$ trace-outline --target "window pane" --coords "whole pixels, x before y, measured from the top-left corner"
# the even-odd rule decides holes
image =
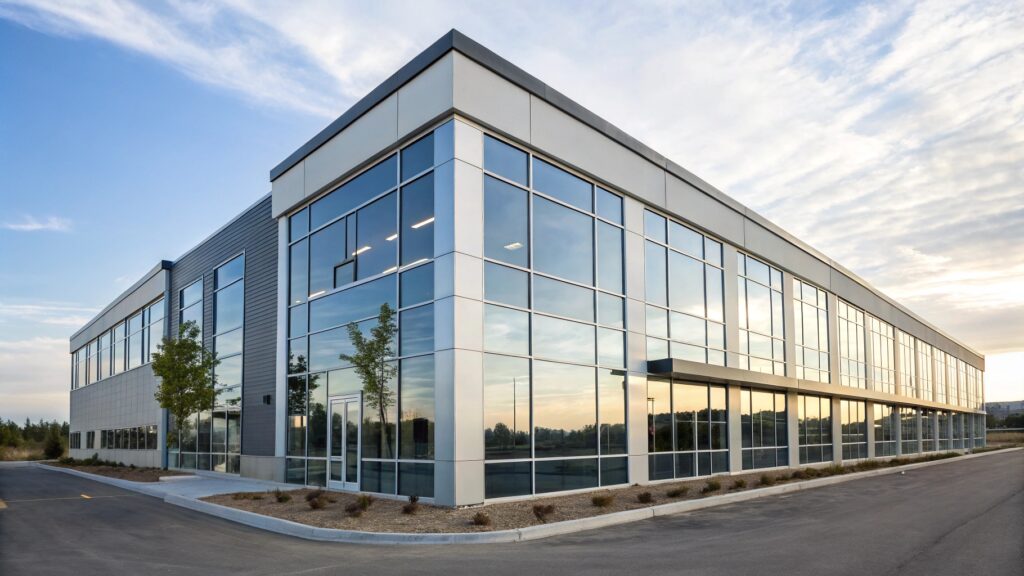
[[[707,302],[707,317],[712,320],[723,321],[724,317],[723,273],[721,269],[706,265],[705,268],[706,288]],[[779,322],[781,326],[781,315]]]
[[[516,354],[529,354],[529,313],[493,305],[484,305],[484,350]]]
[[[197,281],[189,286],[182,290],[180,306],[178,307],[182,308],[186,307],[202,299],[203,295],[203,285],[201,281]],[[135,330],[130,325],[130,332]]]
[[[705,320],[691,316],[672,312],[670,317],[671,323],[671,338],[678,341],[702,346],[706,345]]]
[[[303,240],[291,246],[289,259],[290,267],[290,302],[293,304],[300,304],[306,301],[308,293],[308,240]]]
[[[666,338],[669,336],[669,331],[668,313],[666,310],[652,306],[646,306],[646,334],[659,337]]]
[[[243,330],[234,330],[229,333],[217,336],[214,343],[214,350],[218,357],[222,357],[242,353],[242,340]]]
[[[619,293],[623,293],[623,263],[622,230],[602,222],[598,222],[597,226],[598,254],[598,287]]]
[[[596,454],[596,397],[594,368],[539,361],[534,361],[534,415],[535,451],[537,457],[570,456]]]
[[[532,493],[532,465],[530,461],[520,462],[485,464],[485,498],[489,499],[525,495]]]
[[[290,308],[289,313],[289,337],[305,335],[308,331],[308,309],[306,305],[301,305]]]
[[[350,219],[344,219],[336,222],[312,235],[309,240],[309,293],[315,296],[331,290],[335,288],[335,268],[350,258],[349,254],[350,250],[346,247],[346,222]]]
[[[526,153],[490,136],[484,135],[484,169],[525,186],[528,186],[528,157]]]
[[[625,365],[624,352],[624,333],[617,330],[612,330],[605,328],[598,328],[598,363],[605,366],[618,367],[622,367]]]
[[[373,167],[339,188],[312,204],[310,211],[310,228],[314,229],[366,202],[396,185],[397,173],[397,155],[392,156]]]
[[[698,259],[703,259],[703,236],[700,234],[686,227],[669,220],[669,243],[672,247]]]
[[[485,299],[525,308],[529,307],[529,275],[525,272],[485,261]]]
[[[397,405],[396,382],[392,381],[380,388],[379,392],[365,395],[364,399],[362,436],[362,457],[367,458],[375,458],[392,459],[396,457],[395,446],[397,440],[396,427],[396,421],[398,416]],[[363,461],[364,471],[368,462]],[[364,491],[371,489],[363,486]]]
[[[429,304],[401,312],[400,321],[400,354],[404,356],[429,352],[433,351],[434,322],[433,305]]]
[[[244,282],[238,282],[217,292],[215,296],[215,328],[216,333],[224,332],[242,326],[243,318]]]
[[[669,251],[669,303],[672,308],[691,314],[703,317],[705,313],[704,265],[698,261],[673,251]]]
[[[356,279],[364,279],[389,270],[396,267],[397,260],[396,225],[396,194],[390,194],[357,212],[357,237],[356,248],[351,252],[356,258]]]
[[[243,277],[244,275],[244,256],[239,256],[219,267],[216,271],[215,280],[215,288],[221,288]]]
[[[483,362],[484,422],[485,459],[493,459],[530,458],[530,378],[529,363],[527,359],[485,353]]]
[[[623,298],[600,292],[598,292],[598,322],[604,325],[619,328],[624,328]]]
[[[646,236],[658,242],[662,243],[666,243],[666,219],[663,217],[653,212],[645,210],[644,215],[645,219],[644,226],[644,232]]]
[[[597,193],[596,212],[598,216],[620,224],[622,223],[622,198],[616,194],[606,191],[598,186]]]
[[[433,257],[434,211],[434,179],[433,174],[427,174],[402,188],[402,229],[400,233],[401,248],[402,252],[401,261],[403,265],[412,263]]]
[[[217,386],[233,386],[241,383],[242,379],[242,356],[239,355],[224,359],[215,368],[215,373],[217,377]]]
[[[537,158],[533,158],[533,188],[569,204],[591,212],[593,211],[592,192],[593,188],[590,183]]]
[[[347,365],[349,364],[339,357],[343,354],[350,355],[355,352],[354,347],[349,337],[347,326],[341,326],[332,330],[317,333],[309,336],[309,372],[317,372]],[[370,332],[377,324],[377,319],[373,318],[359,323],[358,327],[365,337],[370,337]]]
[[[534,354],[555,360],[591,364],[595,363],[595,335],[593,326],[539,315],[534,315],[533,336]],[[499,348],[495,351],[504,351]]]
[[[534,239],[535,243],[534,256],[534,268],[539,271],[589,285],[593,285],[593,237],[592,218],[539,197],[535,197],[534,206]]]
[[[569,460],[539,461],[535,463],[535,485],[536,493],[542,493],[582,489],[596,487],[598,482],[598,459],[574,459]]]
[[[601,454],[625,454],[627,442],[625,418],[625,404],[626,384],[624,372],[598,369],[598,399],[600,428],[599,433],[599,441]]]
[[[434,496],[434,465],[431,463],[399,463],[398,467],[399,469],[399,487],[398,494],[406,496],[413,496],[431,498]]]
[[[402,360],[400,367],[400,407],[401,411],[400,448],[399,457],[405,459],[434,459],[434,424],[435,420],[434,399],[434,355]]]
[[[305,207],[304,209],[291,216],[289,219],[290,241],[295,241],[303,237],[308,233],[309,227],[309,211]]]
[[[540,276],[534,275],[534,309],[540,311],[590,322],[594,322],[594,291],[574,285]]]
[[[395,276],[388,276],[314,300],[310,304],[310,330],[317,331],[347,323],[352,321],[370,317],[376,317],[382,304],[386,303],[395,308],[396,294]]]
[[[404,307],[431,300],[434,298],[433,287],[434,289],[434,272],[433,263],[429,263],[408,270],[401,273],[400,279],[401,299],[401,306]]]
[[[747,294],[748,324],[750,329],[765,334],[772,334],[770,289],[755,283],[748,282],[746,288]]]
[[[433,133],[430,133],[402,150],[401,155],[401,178],[403,181],[433,166],[434,147],[433,142]]]
[[[527,266],[529,253],[527,192],[491,177],[484,176],[484,226],[485,256],[519,266]]]

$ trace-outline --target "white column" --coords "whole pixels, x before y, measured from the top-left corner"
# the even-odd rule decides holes
[[[647,390],[647,372],[645,296],[644,251],[643,229],[644,221],[642,203],[626,196],[623,200],[625,236],[625,270],[626,306],[625,315],[628,377],[627,382],[627,418],[629,482],[643,484],[649,482],[647,423],[648,413]]]

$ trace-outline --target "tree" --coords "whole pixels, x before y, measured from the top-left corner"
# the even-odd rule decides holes
[[[216,397],[214,368],[219,362],[214,354],[206,349],[202,344],[199,330],[195,322],[189,321],[179,326],[178,338],[165,337],[152,358],[153,373],[162,380],[154,396],[162,408],[166,409],[176,424],[175,430],[168,430],[166,446],[170,447],[179,440],[180,432],[188,428],[188,417],[199,412],[212,409]]]
[[[377,411],[380,420],[381,428],[386,438],[385,458],[392,458],[392,432],[387,420],[388,409],[395,404],[395,391],[388,385],[398,373],[393,361],[394,355],[394,340],[397,333],[397,327],[394,320],[395,311],[386,303],[381,305],[377,325],[371,329],[371,337],[367,339],[354,321],[346,326],[355,354],[341,354],[339,358],[353,365],[363,384],[364,402],[369,409]]]
[[[47,459],[57,459],[64,455],[65,446],[58,427],[54,426],[49,428],[46,434],[44,445],[44,454]]]

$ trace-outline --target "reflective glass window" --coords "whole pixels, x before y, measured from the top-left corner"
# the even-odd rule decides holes
[[[485,277],[484,281],[485,299],[525,308],[529,307],[529,275],[525,272],[486,261],[484,267]]]
[[[434,459],[434,432],[435,412],[434,405],[434,355],[427,355],[420,357],[401,360],[400,371],[399,399],[401,415],[399,446],[399,457],[403,459]]]
[[[525,186],[528,185],[528,157],[526,153],[486,134],[484,140],[484,169]]]
[[[597,454],[596,389],[594,368],[549,362],[534,361],[533,398],[534,403],[533,418],[536,457],[573,456]]]
[[[593,186],[588,182],[537,158],[533,158],[533,188],[548,195],[589,212],[593,212]]]
[[[594,291],[586,288],[537,275],[534,275],[534,309],[536,310],[589,322],[594,322]]]
[[[312,204],[310,208],[310,228],[315,229],[335,218],[346,213],[388,190],[395,187],[397,183],[397,156],[393,155]]]
[[[489,460],[494,459],[529,458],[531,450],[530,417],[530,380],[529,359],[491,354],[485,354],[483,362],[484,432],[485,458]]]
[[[542,198],[534,197],[534,269],[538,271],[588,285],[593,285],[593,221],[590,217]]]
[[[397,268],[396,194],[390,194],[357,211],[356,249],[351,252],[356,258],[356,279],[363,279]]]
[[[433,262],[402,271],[400,278],[401,304],[404,307],[434,299],[434,267]]]
[[[533,321],[533,348],[535,356],[540,356],[554,360],[591,364],[595,363],[595,326],[539,315],[535,315]]]
[[[529,354],[530,340],[530,320],[529,313],[499,306],[487,304],[484,308],[484,350],[515,354]]]
[[[434,160],[434,134],[430,133],[402,150],[401,155],[401,178],[403,181],[432,167]]]
[[[489,176],[484,177],[484,253],[486,257],[524,267],[528,265],[529,245],[527,192]]]
[[[400,315],[400,354],[404,356],[432,352],[434,347],[434,321],[433,304],[422,306],[402,311]]]
[[[615,194],[598,187],[596,197],[596,212],[598,216],[616,223],[622,224],[622,206],[623,202],[621,197]]]
[[[433,258],[434,212],[434,181],[433,174],[428,174],[402,187],[402,223],[400,235],[401,247],[401,263],[405,265]]]
[[[599,221],[597,225],[598,259],[597,263],[598,273],[597,284],[599,288],[619,293],[623,293],[623,233],[621,229]]]

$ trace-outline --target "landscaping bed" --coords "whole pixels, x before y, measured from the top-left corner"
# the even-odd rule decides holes
[[[56,462],[50,464],[88,473],[137,482],[158,482],[160,477],[186,475],[187,473],[156,468],[138,467],[131,465],[127,466],[117,462],[105,461],[93,459],[78,460],[71,458],[62,458]]]
[[[845,466],[772,470],[643,486],[633,486],[568,495],[555,496],[455,509],[351,493],[305,489],[286,492],[253,492],[217,495],[203,498],[207,502],[323,528],[390,533],[434,533],[479,532],[522,528],[546,523],[577,519],[791,482],[955,457],[959,454],[950,452],[885,461],[871,460]]]

